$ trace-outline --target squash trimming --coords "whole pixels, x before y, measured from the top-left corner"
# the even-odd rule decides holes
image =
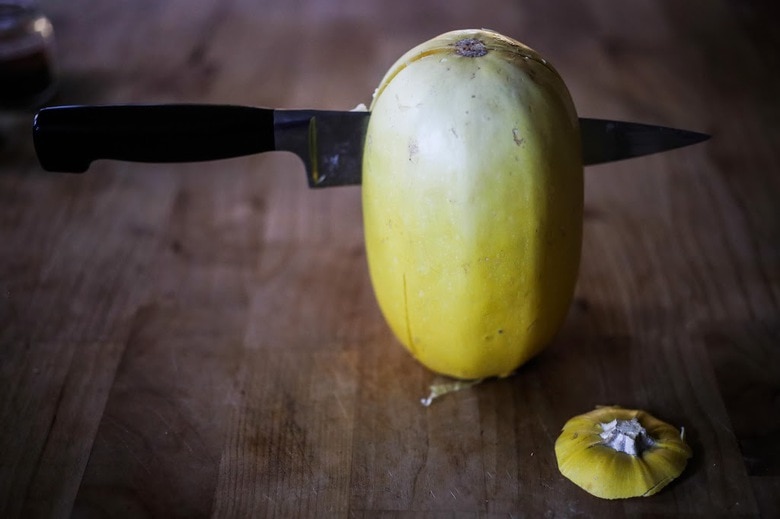
[[[560,75],[542,56],[519,42],[488,30],[462,30],[445,33],[410,50],[389,69],[374,95],[364,151],[362,191],[366,248],[370,275],[379,307],[397,338],[416,359],[435,372],[462,379],[507,376],[549,344],[564,321],[576,283],[582,239],[583,170],[578,118],[571,97]]]
[[[622,499],[634,497],[646,497],[656,494],[682,473],[692,452],[685,440],[684,430],[679,430],[642,410],[626,409],[616,406],[605,406],[575,417],[566,422],[560,435],[555,444],[555,453],[560,472],[568,479],[592,495],[606,499]]]

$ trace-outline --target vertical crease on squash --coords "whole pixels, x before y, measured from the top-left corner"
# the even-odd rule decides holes
[[[413,356],[417,357],[417,353],[416,348],[411,330],[410,318],[409,313],[408,294],[406,273],[402,274],[403,286],[403,295],[404,313],[406,329],[407,338],[407,342]]]

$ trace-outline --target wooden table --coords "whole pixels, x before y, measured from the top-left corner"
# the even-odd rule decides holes
[[[560,70],[582,115],[641,121],[710,132],[714,138],[704,145],[586,170],[586,212],[582,267],[574,303],[563,330],[548,350],[510,377],[449,395],[426,409],[419,402],[437,378],[410,358],[391,335],[374,301],[364,255],[359,187],[306,190],[302,166],[291,154],[271,154],[199,164],[159,165],[97,162],[86,175],[49,174],[39,169],[29,141],[29,115],[3,114],[0,177],[0,517],[196,517],[200,516],[313,517],[432,517],[756,516],[780,516],[780,174],[780,52],[768,1],[689,0],[585,1],[326,1],[280,2],[52,0],[43,4],[57,31],[62,81],[56,103],[192,102],[345,109],[367,101],[384,72],[407,48],[454,27],[490,27],[534,46]],[[654,497],[612,502],[590,496],[559,475],[552,446],[564,421],[603,403],[642,408],[684,429],[695,454],[681,479]]]

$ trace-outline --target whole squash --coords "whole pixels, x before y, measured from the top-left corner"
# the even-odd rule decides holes
[[[582,236],[583,170],[578,118],[571,97],[560,75],[539,54],[519,42],[488,30],[462,30],[445,33],[410,50],[389,69],[374,95],[364,151],[362,200],[367,258],[374,291],[383,314],[396,336],[416,359],[435,372],[464,379],[507,375],[542,350],[553,338],[565,319],[577,278]]]

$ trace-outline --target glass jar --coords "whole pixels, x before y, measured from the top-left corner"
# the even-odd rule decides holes
[[[35,108],[50,99],[56,87],[54,60],[54,32],[49,19],[41,13],[36,3],[31,0],[0,0],[0,109],[16,109]]]

